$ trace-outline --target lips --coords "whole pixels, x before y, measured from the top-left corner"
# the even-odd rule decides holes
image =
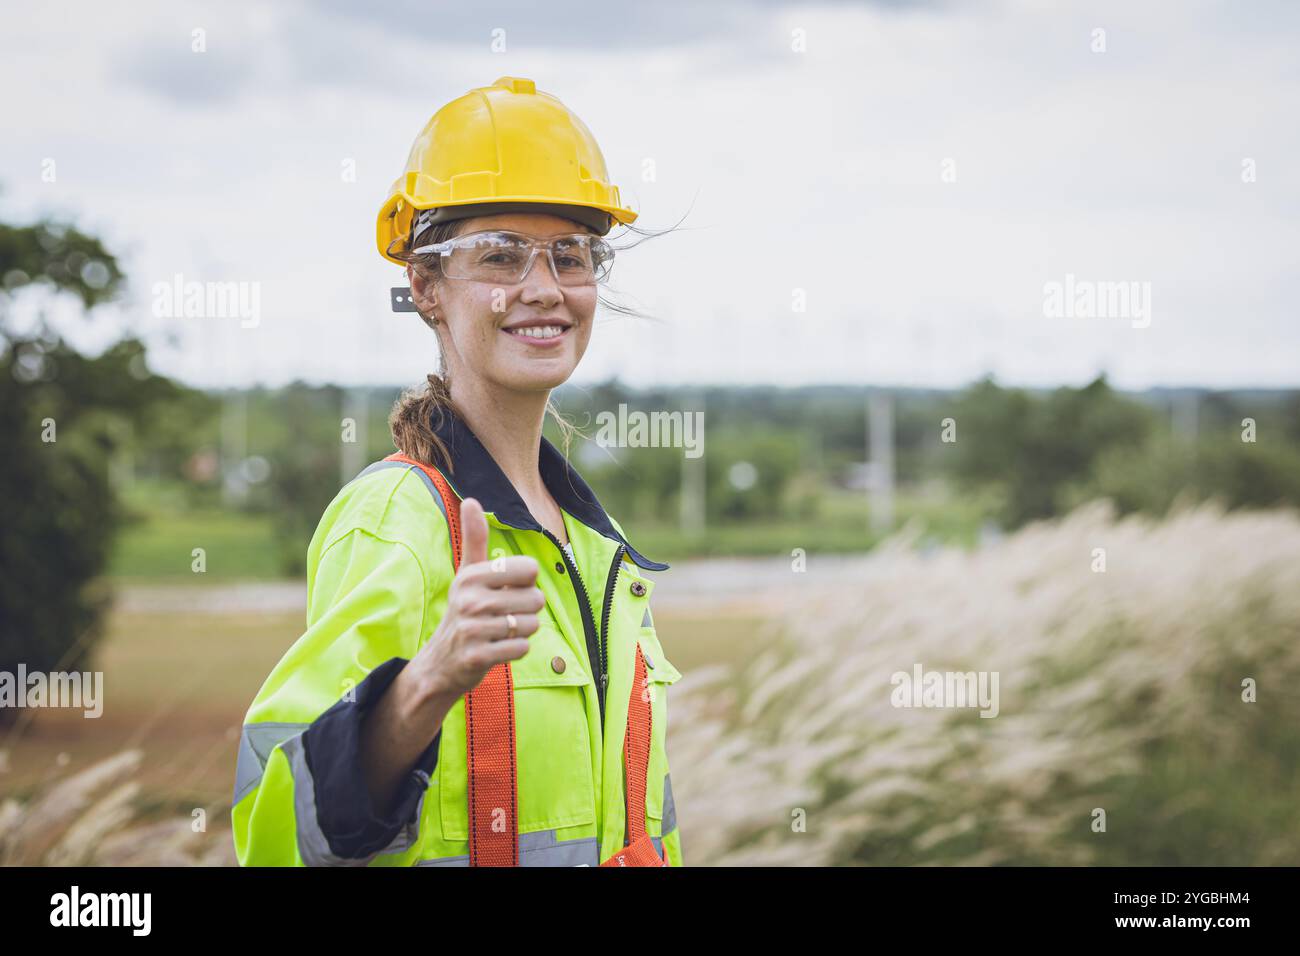
[[[534,327],[557,326],[568,329],[573,324],[570,320],[559,317],[535,317],[515,322],[502,329],[508,331]]]
[[[551,346],[563,341],[571,326],[555,321],[548,322],[544,321],[530,321],[530,323],[521,323],[502,330],[503,333],[524,343],[524,345],[542,347]]]
[[[557,324],[555,325],[537,325],[507,328],[503,330],[507,333],[516,337],[538,340],[543,340],[557,338],[563,335],[569,327]]]

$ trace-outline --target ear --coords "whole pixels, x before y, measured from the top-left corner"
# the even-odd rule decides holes
[[[435,284],[424,277],[412,264],[408,263],[406,269],[409,284],[414,302],[421,311],[427,314],[432,314],[436,308],[436,298],[434,292]]]

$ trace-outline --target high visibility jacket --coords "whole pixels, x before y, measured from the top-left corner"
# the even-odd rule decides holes
[[[390,809],[372,806],[359,753],[361,719],[414,654],[431,638],[445,611],[455,563],[446,507],[427,471],[406,461],[385,459],[370,466],[342,489],[324,513],[309,546],[307,628],[270,673],[246,713],[238,756],[232,811],[234,845],[240,865],[469,865],[470,783],[465,696],[455,704],[404,781]],[[655,582],[646,572],[669,568],[640,554],[560,452],[543,436],[539,459],[540,475],[562,510],[571,556],[533,516],[465,421],[449,411],[433,424],[452,456],[451,469],[440,473],[457,496],[479,499],[489,523],[488,556],[531,555],[540,565],[536,584],[546,599],[527,655],[508,663],[513,704],[518,865],[597,865],[624,849],[629,833],[644,832],[669,866],[683,865],[665,743],[669,687],[681,675],[663,653],[649,605]],[[645,676],[650,742],[645,778],[643,827],[628,823],[624,751],[631,695],[638,667]]]

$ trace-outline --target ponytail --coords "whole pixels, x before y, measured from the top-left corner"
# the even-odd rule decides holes
[[[389,426],[395,448],[407,456],[423,463],[432,465],[447,473],[451,473],[451,455],[434,430],[434,414],[440,422],[442,414],[457,413],[446,382],[439,374],[428,374],[426,385],[404,390],[389,415]]]
[[[405,390],[395,404],[389,418],[389,425],[394,445],[402,453],[418,461],[435,466],[446,474],[452,473],[450,452],[435,431],[434,420],[441,422],[444,414],[455,414],[464,421],[464,417],[452,400],[444,375],[432,373],[427,375],[425,385]],[[563,452],[567,458],[573,438],[581,434],[563,415],[548,397],[546,409],[558,425],[562,436]]]

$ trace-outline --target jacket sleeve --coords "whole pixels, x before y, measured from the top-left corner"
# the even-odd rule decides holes
[[[439,729],[400,786],[390,808],[373,806],[360,762],[361,721],[421,645],[426,628],[429,588],[425,570],[406,543],[382,539],[359,527],[342,535],[327,547],[312,568],[306,631],[283,656],[263,685],[246,715],[238,758],[232,816],[236,854],[241,865],[366,865],[378,855],[409,850],[417,840],[424,795],[438,758]]]

